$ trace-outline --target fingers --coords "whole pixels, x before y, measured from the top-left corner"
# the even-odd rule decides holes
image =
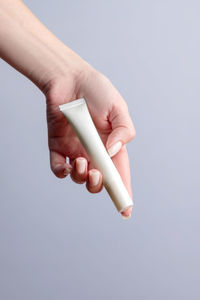
[[[62,155],[59,153],[54,151],[50,151],[50,164],[52,172],[59,178],[64,178],[71,172],[72,168],[70,164],[66,163],[66,158]]]
[[[76,159],[72,162],[73,168],[71,173],[71,177],[73,181],[77,183],[82,184],[86,182],[86,187],[90,193],[96,193],[100,192],[103,186],[102,181],[102,176],[100,172],[98,170],[94,169],[89,170],[89,173],[88,170],[88,163],[86,159],[82,157],[80,157]]]
[[[131,180],[130,171],[129,160],[127,151],[125,146],[123,146],[120,152],[117,153],[112,159],[118,171],[127,190],[131,198],[132,198]],[[129,208],[121,213],[124,218],[130,218],[132,210],[132,207],[129,207]]]
[[[132,197],[131,181],[130,170],[129,160],[127,151],[125,146],[123,146],[120,152],[112,158],[113,161],[120,175],[125,186],[126,187],[129,194]]]
[[[103,187],[102,179],[102,175],[99,171],[95,169],[91,169],[88,173],[88,177],[87,181],[86,186],[89,192],[93,193],[97,193],[101,191]]]
[[[86,182],[86,186],[89,192],[93,193],[97,193],[101,191],[103,186],[102,179],[102,175],[98,170],[93,168],[88,171],[88,166],[87,161],[84,157],[80,157],[73,161],[73,169],[71,173],[71,176],[74,181],[78,183],[82,183]],[[113,157],[113,161],[120,174],[121,177],[132,199],[131,181],[128,154],[125,146],[123,146],[120,152]],[[132,207],[129,207],[121,213],[122,215],[125,219],[130,218],[132,210]]]
[[[132,207],[130,207],[128,208],[122,212],[121,213],[123,218],[125,219],[129,219],[131,216],[132,211]]]
[[[131,140],[135,137],[136,133],[135,129],[127,109],[126,106],[122,108],[119,107],[121,106],[114,107],[110,115],[109,121],[111,122],[112,130],[112,131],[108,137],[106,145],[106,147],[111,158],[115,155],[121,150],[122,146]]]
[[[59,153],[50,150],[50,162],[51,168],[54,174],[59,178],[65,178],[69,173],[72,179],[77,183],[81,184],[86,182],[86,187],[90,193],[97,193],[101,191],[103,187],[102,174],[96,169],[92,169],[88,171],[88,164],[87,160],[83,157],[78,158],[73,161],[72,166],[66,162],[66,158]],[[131,185],[130,178],[130,172],[128,156],[125,146],[123,146],[120,152],[119,152],[113,157],[113,161],[120,174],[125,185],[131,197],[132,197]],[[131,215],[132,207],[130,207],[121,213],[124,218],[129,218]]]
[[[74,182],[79,183],[77,184],[82,184],[86,182],[86,187],[90,193],[97,193],[101,191],[103,186],[102,179],[102,175],[98,170],[94,169],[90,169],[88,173],[88,164],[87,160],[83,157],[80,157],[74,160],[71,165],[67,163],[66,162],[66,158],[62,155],[59,153],[52,151],[50,151],[50,165],[53,172],[58,178],[64,178],[69,174]]]
[[[74,182],[81,184],[85,182],[87,178],[87,176],[88,164],[86,159],[82,157],[78,157],[80,158],[75,159],[73,163],[72,162],[73,168],[71,173],[71,177]]]

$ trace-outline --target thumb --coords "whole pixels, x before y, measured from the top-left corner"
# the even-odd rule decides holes
[[[111,122],[112,131],[108,137],[106,144],[106,147],[110,156],[111,157],[112,157],[118,153],[121,149],[123,145],[127,143],[135,137],[136,133],[133,123],[128,112],[128,108],[122,110],[120,107],[115,107],[110,114],[109,118],[110,124]]]

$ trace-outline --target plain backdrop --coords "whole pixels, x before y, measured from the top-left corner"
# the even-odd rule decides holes
[[[199,178],[200,162],[200,87],[199,83],[200,77],[200,1],[171,0],[167,1],[129,0],[118,1],[66,0],[26,0],[25,3],[54,34],[96,68],[107,76],[118,89],[127,102],[137,131],[136,139],[128,145],[132,176],[132,182],[135,205],[132,220],[123,221],[105,191],[97,195],[90,195],[83,185],[77,185],[68,178],[64,180],[58,179],[50,172],[46,122],[45,98],[33,84],[3,61],[0,62],[0,226],[0,300],[77,300],[81,299],[94,300],[122,299],[149,300],[200,300],[200,233],[200,182]]]

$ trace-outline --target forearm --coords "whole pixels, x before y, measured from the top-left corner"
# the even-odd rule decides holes
[[[81,70],[86,63],[77,55],[60,41],[42,24],[20,0],[0,0],[0,57],[2,58],[32,81],[42,90],[46,84],[56,76],[60,76],[64,75],[68,72],[76,76]]]

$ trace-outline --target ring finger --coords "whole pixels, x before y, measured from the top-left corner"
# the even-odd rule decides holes
[[[88,163],[86,159],[83,157],[77,157],[72,163],[73,168],[71,172],[71,176],[72,180],[76,182],[77,183],[81,184],[85,182],[87,178]]]

